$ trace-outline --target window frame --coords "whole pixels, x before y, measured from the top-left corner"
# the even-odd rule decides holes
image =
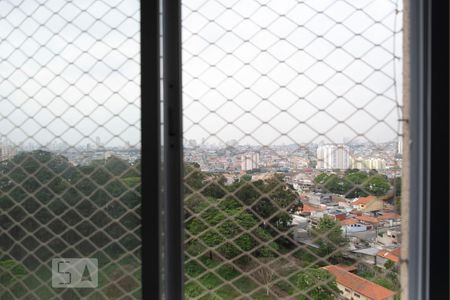
[[[409,47],[405,54],[409,56],[409,63],[406,62],[406,78],[409,77],[410,113],[408,118],[410,135],[405,145],[409,145],[409,162],[411,162],[409,170],[409,205],[408,240],[407,245],[408,257],[404,260],[408,276],[407,289],[408,299],[449,299],[449,251],[448,242],[443,244],[443,239],[447,240],[449,236],[449,208],[448,201],[439,201],[436,199],[449,199],[448,182],[448,101],[449,97],[448,84],[448,2],[435,0],[405,0],[409,6]],[[442,166],[447,166],[445,175],[442,174]]]
[[[160,68],[159,15],[159,0],[155,1],[140,1],[140,9],[141,29],[140,33],[141,51],[141,148],[142,155],[141,162],[141,173],[142,183],[141,224],[141,235],[142,239],[141,252],[142,271],[141,275],[142,299],[161,299],[161,293],[163,289],[161,285],[161,240],[160,235],[161,231],[160,202],[160,188],[161,182],[160,173],[161,161],[160,163],[161,152],[158,146],[161,142],[159,105],[160,93]],[[145,201],[145,199],[154,199],[154,201]]]
[[[449,296],[449,244],[442,241],[444,236],[446,241],[449,236],[449,201],[432,202],[431,199],[449,199],[448,182],[448,168],[444,168],[446,174],[441,177],[442,166],[448,166],[448,106],[448,101],[439,101],[439,98],[448,100],[448,2],[438,0],[405,0],[405,16],[408,21],[407,49],[405,63],[405,78],[409,79],[405,87],[409,95],[409,108],[404,120],[408,125],[410,134],[405,136],[410,165],[404,174],[409,195],[407,241],[403,246],[407,247],[408,257],[401,260],[408,277],[405,292],[410,300],[445,298]],[[164,229],[164,239],[157,243],[151,240],[152,248],[143,247],[143,261],[147,266],[143,275],[143,291],[150,290],[162,283],[158,296],[164,295],[166,299],[184,299],[183,270],[183,226],[182,137],[181,32],[181,0],[158,0],[148,4],[141,0],[142,12],[142,58],[142,98],[147,99],[156,96],[158,100],[160,87],[159,55],[151,62],[145,56],[158,48],[159,31],[143,30],[151,23],[159,28],[159,11],[161,2],[164,29],[162,54],[164,58],[163,83],[165,131],[161,137],[159,128],[159,100],[147,106],[143,104],[143,128],[155,127],[147,131],[155,134],[152,141],[154,150],[150,150],[150,139],[142,138],[143,157],[150,152],[156,154],[157,159],[152,162],[143,159],[143,176],[145,183],[143,187],[143,199],[148,199],[157,192],[162,180],[166,182],[162,208],[165,212],[162,222]],[[160,207],[153,202],[152,206],[143,205],[143,219],[145,234],[156,233]],[[159,160],[161,139],[164,143],[163,180],[148,179],[144,168],[151,168]],[[155,267],[153,258],[160,258],[158,250],[163,246],[165,259],[159,262],[160,269]],[[148,273],[159,277],[158,285],[148,279]],[[148,252],[150,248],[152,259],[144,259]],[[155,73],[151,76],[145,76],[150,69]],[[149,225],[150,214],[156,219]],[[159,186],[148,185],[151,180]],[[148,22],[150,14],[155,20]],[[151,212],[158,207],[158,213]],[[152,174],[159,173],[152,169]],[[147,37],[155,35],[153,39]]]

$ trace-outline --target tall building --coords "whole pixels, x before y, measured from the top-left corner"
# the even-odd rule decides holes
[[[247,153],[243,155],[241,155],[241,171],[248,171],[252,170],[257,169],[259,168],[260,160],[260,156],[259,152],[254,152],[250,153]]]
[[[381,170],[386,169],[386,162],[384,159],[380,158],[372,158],[364,159],[360,157],[353,159],[351,159],[351,168],[363,170],[372,170],[370,169]]]
[[[317,164],[316,169],[347,169],[351,166],[350,153],[350,148],[345,145],[340,144],[338,145],[322,145],[317,148]]]
[[[6,143],[6,141],[2,142],[4,143],[0,143],[0,161],[4,161],[9,159],[16,155],[17,153],[16,147],[10,145]]]

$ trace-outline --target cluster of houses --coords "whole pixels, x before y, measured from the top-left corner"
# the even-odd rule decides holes
[[[294,238],[300,243],[315,247],[314,240],[310,233],[312,228],[316,226],[324,216],[328,216],[341,223],[342,234],[349,239],[349,246],[342,252],[345,256],[368,266],[375,266],[384,269],[390,260],[394,266],[399,264],[401,236],[400,230],[401,216],[393,210],[383,199],[373,196],[362,197],[352,200],[345,199],[338,195],[320,195],[312,193],[302,198],[303,205],[293,214]],[[337,284],[342,293],[344,299],[392,299],[396,293],[356,275],[351,268],[340,266],[328,266],[324,267],[336,277]]]

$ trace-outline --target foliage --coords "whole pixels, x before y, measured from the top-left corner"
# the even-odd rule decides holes
[[[395,209],[399,214],[401,211],[401,197],[396,197],[394,201]]]
[[[273,267],[267,266],[263,265],[265,266],[260,267],[256,272],[256,276],[261,283],[263,284],[265,288],[265,292],[266,296],[269,296],[271,287],[276,276],[275,271]],[[262,262],[265,263],[269,262],[271,260],[263,259],[262,258]]]
[[[384,265],[385,268],[389,270],[393,269],[394,268],[396,264],[392,261],[391,260],[387,260]]]
[[[384,175],[374,175],[369,178],[365,184],[364,187],[369,193],[376,196],[380,196],[384,195],[389,191],[390,187],[389,183]]]
[[[302,295],[297,299],[331,300],[336,299],[340,292],[336,284],[335,278],[331,274],[325,270],[321,269],[306,268],[298,273],[296,277],[296,286],[302,291],[306,291],[306,295]]]
[[[374,279],[373,282],[390,290],[394,291],[398,289],[398,286],[391,280],[385,277],[378,277]]]
[[[22,210],[13,210],[9,212],[9,216],[17,221],[16,229],[21,228],[32,229],[36,238],[42,240],[48,235],[58,236],[52,242],[52,246],[56,249],[65,249],[66,245],[71,245],[73,251],[87,254],[92,253],[93,249],[105,247],[103,252],[110,256],[109,260],[125,257],[128,252],[135,249],[140,242],[137,231],[132,235],[127,233],[138,228],[140,221],[137,215],[141,201],[140,193],[141,183],[138,167],[116,157],[111,157],[106,160],[98,160],[82,166],[74,166],[67,158],[45,151],[39,151],[23,152],[0,164],[0,208],[6,209],[19,202]],[[34,251],[36,246],[34,239],[27,238],[22,240],[21,245],[25,251]],[[5,230],[7,234],[14,237],[18,234],[13,227]],[[34,267],[32,261],[26,259],[23,263],[25,268]],[[86,237],[86,242],[78,243],[81,236]],[[33,214],[33,219],[26,218],[26,213]],[[1,250],[8,249],[8,245],[0,245]],[[102,228],[102,230],[93,234],[96,228]],[[130,214],[127,209],[137,212]]]
[[[228,281],[233,279],[237,277],[240,274],[233,266],[226,264],[221,266],[217,269],[217,273],[224,279]]]
[[[184,173],[185,193],[188,194],[192,193],[193,190],[200,190],[203,186],[203,182],[205,178],[205,174],[200,170],[200,165],[196,163],[185,163],[184,168]]]
[[[0,285],[5,286],[7,286],[12,283],[18,278],[20,278],[27,274],[26,270],[23,265],[16,261],[11,259],[6,259],[8,260],[0,260]]]
[[[190,282],[185,284],[185,294],[188,299],[192,297],[193,298],[200,296],[205,290],[205,289],[201,287],[198,283],[194,282]]]
[[[329,192],[344,195],[349,198],[363,197],[369,195],[381,196],[386,194],[388,192],[392,185],[399,185],[398,180],[390,183],[386,176],[378,174],[377,170],[370,170],[369,172],[361,171],[357,169],[347,169],[343,175],[322,173],[315,177],[314,181],[317,187],[324,189]]]
[[[318,253],[322,257],[330,255],[333,257],[338,257],[340,254],[340,250],[348,245],[348,239],[344,237],[342,231],[340,223],[331,217],[327,215],[321,218],[316,228],[312,230],[312,235],[318,239],[316,241],[319,246]]]
[[[399,197],[401,196],[402,182],[402,177],[396,177],[392,179],[391,178],[390,183],[394,189],[395,193],[395,196]]]
[[[220,265],[224,259],[232,260],[228,264],[219,266],[214,273],[220,275],[221,281],[211,273],[207,271],[203,273],[204,268],[190,259],[186,265],[186,273],[191,278],[201,278],[202,285],[198,286],[191,284],[186,288],[186,297],[196,297],[204,286],[213,289],[224,279],[228,281],[237,278],[233,284],[238,290],[249,291],[258,287],[250,278],[239,277],[241,268],[251,268],[254,263],[255,259],[272,259],[277,257],[282,245],[277,242],[282,238],[274,240],[274,236],[289,229],[292,219],[289,212],[301,205],[297,195],[293,187],[285,183],[282,175],[276,175],[269,179],[252,181],[250,175],[245,175],[230,185],[225,185],[225,177],[215,174],[209,174],[201,171],[199,165],[194,163],[186,163],[185,168],[185,203],[186,232],[189,239],[185,246],[188,257],[200,255],[201,260],[213,266]],[[213,293],[200,299],[216,299],[216,295],[225,299],[233,299],[240,294],[232,288],[220,288]],[[261,291],[265,297],[267,291]],[[262,241],[269,244],[260,245]],[[243,256],[244,252],[249,253]]]

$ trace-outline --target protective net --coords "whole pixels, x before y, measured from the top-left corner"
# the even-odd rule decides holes
[[[139,2],[134,0],[85,0],[79,1],[48,0],[0,1],[0,258],[0,299],[141,299],[140,168],[140,16]]]
[[[388,0],[338,1],[264,1],[204,1],[182,0],[183,95],[185,179],[185,297],[191,299],[399,299],[400,217],[402,144],[401,140],[402,98],[401,58],[402,48],[402,2]]]

